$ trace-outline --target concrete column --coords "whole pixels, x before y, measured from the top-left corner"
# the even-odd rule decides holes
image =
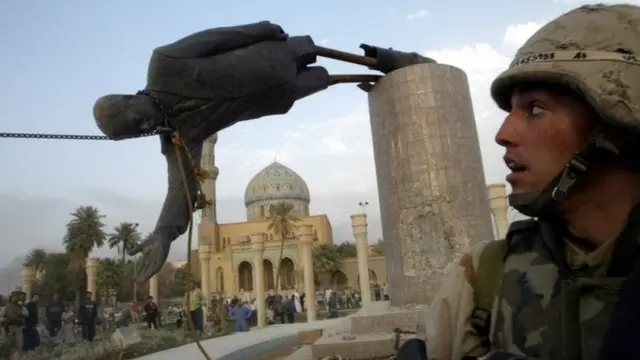
[[[158,290],[158,278],[157,274],[156,274],[149,279],[149,292],[150,296],[152,296],[156,302],[157,303],[159,299]]]
[[[35,269],[30,266],[21,268],[21,274],[22,290],[26,295],[26,300],[30,300],[33,295],[33,283],[35,279]]]
[[[313,227],[308,224],[304,224],[300,235],[300,253],[303,273],[304,291],[306,295],[305,297],[307,320],[309,322],[315,321],[317,317],[315,299],[316,287],[315,289],[313,255],[312,257],[313,235]]]
[[[87,289],[87,291],[91,292],[91,300],[96,301],[97,298],[96,287],[97,270],[99,263],[98,259],[89,258],[86,261]]]
[[[210,298],[210,269],[211,249],[211,245],[207,244],[199,244],[198,249],[199,258],[200,262],[200,268],[201,290],[203,295],[205,299],[205,307],[209,308]]]
[[[380,79],[369,93],[370,120],[378,187],[383,236],[386,251],[385,255],[391,306],[398,306],[427,304],[440,283],[444,268],[459,257],[462,251],[477,242],[494,238],[476,126],[466,74],[460,69],[445,64],[420,64],[399,69]]]
[[[264,249],[264,234],[260,233],[250,235],[253,254],[253,268],[254,290],[255,298],[256,300],[258,328],[263,328],[267,325],[265,288],[263,255]]]
[[[487,186],[490,207],[495,223],[497,239],[505,239],[508,231],[508,213],[509,205],[506,190],[506,185],[501,183],[495,183]]]
[[[359,280],[359,284],[363,305],[371,303],[371,287],[369,274],[368,257],[368,243],[367,220],[367,215],[363,213],[351,215],[351,220],[353,233],[356,243]]]

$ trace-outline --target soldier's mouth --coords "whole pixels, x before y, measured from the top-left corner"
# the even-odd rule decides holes
[[[511,157],[509,156],[504,156],[504,161],[509,170],[513,173],[517,173],[526,171],[527,170],[526,166],[518,162]]]

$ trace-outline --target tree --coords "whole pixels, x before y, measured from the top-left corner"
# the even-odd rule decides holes
[[[80,299],[80,295],[86,291],[86,279],[85,268],[86,260],[92,250],[103,246],[106,239],[106,234],[103,229],[105,225],[102,221],[105,216],[100,214],[99,208],[91,206],[80,206],[74,212],[70,214],[72,218],[66,226],[66,233],[63,240],[65,246],[71,257],[69,266],[69,270],[75,275],[76,293],[76,299],[78,303]]]
[[[279,287],[280,274],[283,257],[285,240],[294,236],[299,218],[293,214],[294,207],[292,204],[285,202],[279,202],[269,207],[268,228],[270,230],[281,240],[279,261],[276,269],[275,286],[277,292]]]
[[[124,274],[123,263],[118,262],[113,259],[107,259],[102,259],[100,260],[97,272],[96,285],[97,290],[108,290],[112,289],[117,291],[121,286],[123,282],[124,278]]]
[[[317,274],[325,273],[326,274],[332,274],[340,269],[340,264],[342,259],[339,252],[337,247],[327,244],[320,244],[312,248],[312,254],[314,265],[314,272]]]
[[[168,291],[168,296],[173,297],[183,296],[185,292],[187,282],[190,277],[187,268],[186,264],[177,269],[174,273],[169,282]]]
[[[376,244],[371,245],[371,251],[376,255],[384,255],[384,244],[382,239],[378,239],[378,240],[376,243]]]
[[[141,238],[141,235],[138,230],[138,224],[136,223],[123,222],[114,228],[114,232],[108,235],[108,244],[110,249],[117,248],[118,253],[121,254],[123,264],[125,261],[127,252],[140,242]]]
[[[72,274],[68,271],[70,260],[70,255],[64,252],[48,252],[41,266],[41,278],[38,280],[34,289],[45,298],[51,298],[55,293],[59,294],[60,298],[67,301],[73,300],[75,293],[74,279]]]
[[[31,250],[28,255],[24,258],[23,266],[28,267],[32,267],[37,275],[41,271],[47,256],[47,252],[42,248],[36,248]]]
[[[353,258],[357,257],[357,248],[355,243],[351,242],[343,242],[337,245],[334,245],[341,258]]]
[[[169,288],[174,275],[178,269],[170,263],[168,262],[163,265],[163,266],[157,275],[159,295],[161,298],[170,297],[170,290]]]

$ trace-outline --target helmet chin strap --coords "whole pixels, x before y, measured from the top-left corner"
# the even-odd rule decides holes
[[[556,208],[558,204],[564,200],[575,183],[582,176],[588,171],[590,164],[590,160],[596,153],[604,150],[614,154],[620,154],[619,148],[610,140],[606,138],[602,132],[596,130],[592,134],[589,141],[576,153],[571,157],[561,173],[542,189],[534,192],[510,194],[508,197],[510,205],[524,215],[532,217],[538,217],[541,215],[552,213]]]

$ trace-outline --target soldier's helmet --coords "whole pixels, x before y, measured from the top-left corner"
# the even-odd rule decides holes
[[[549,83],[563,85],[573,90],[586,100],[601,119],[615,127],[631,130],[625,133],[636,133],[640,137],[640,7],[628,4],[606,5],[599,4],[582,6],[556,18],[537,31],[517,52],[509,68],[496,78],[491,87],[491,93],[494,100],[501,109],[509,112],[511,94],[517,86],[526,83]],[[564,197],[569,187],[558,189],[562,176],[558,176],[550,186],[534,196],[525,196],[520,199],[509,199],[525,203],[549,201],[552,197],[558,200]],[[597,136],[592,137],[593,146],[597,146],[596,141],[616,154],[619,144],[604,143]],[[529,210],[535,216],[535,211],[541,207],[541,203]],[[573,157],[568,165],[577,160],[590,160]],[[523,204],[524,209],[531,204]]]

